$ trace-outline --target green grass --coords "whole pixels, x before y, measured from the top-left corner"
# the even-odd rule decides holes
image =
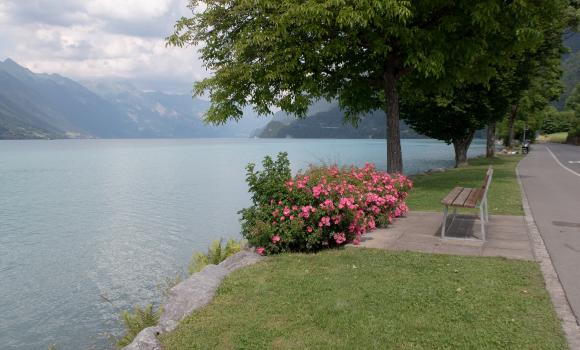
[[[539,136],[538,140],[539,142],[558,143],[565,143],[567,139],[568,135],[568,132],[559,132],[561,133],[556,133],[544,135]]]
[[[414,187],[409,196],[407,202],[411,210],[424,211],[442,211],[441,200],[455,187],[481,187],[488,167],[491,164],[495,170],[488,194],[489,210],[490,214],[511,215],[523,215],[520,190],[515,172],[516,164],[523,158],[520,156],[500,156],[492,159],[483,158],[469,159],[469,166],[455,169],[450,169],[443,173],[428,174],[413,176]],[[462,210],[467,212],[470,210]]]
[[[161,336],[165,350],[188,349],[567,349],[559,323],[543,285],[543,280],[536,262],[510,261],[499,258],[466,257],[349,248],[313,254],[296,254],[271,257],[256,265],[235,272],[225,280],[212,304],[186,318],[174,332]]]

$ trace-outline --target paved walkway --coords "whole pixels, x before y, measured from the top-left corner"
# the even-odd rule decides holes
[[[360,247],[415,251],[446,254],[484,256],[499,256],[514,259],[534,260],[533,253],[524,217],[518,216],[510,216],[490,215],[490,221],[487,225],[487,242],[472,239],[479,236],[480,232],[479,221],[474,219],[473,215],[458,215],[446,235],[456,238],[441,240],[440,236],[442,213],[424,212],[417,212],[411,211],[406,218],[399,218],[387,229],[379,229],[365,235],[361,241]]]
[[[547,248],[559,278],[564,288],[566,296],[577,319],[580,314],[580,163],[573,163],[580,160],[580,147],[569,145],[534,145],[528,156],[521,161],[518,168],[534,219]]]

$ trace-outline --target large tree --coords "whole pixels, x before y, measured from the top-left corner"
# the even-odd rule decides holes
[[[387,133],[387,171],[400,173],[403,169],[399,128],[399,90],[402,79],[414,82],[417,89],[444,89],[459,82],[485,82],[496,73],[494,67],[502,64],[510,57],[536,42],[540,36],[537,26],[543,16],[553,16],[562,0],[540,1],[466,0],[210,0],[202,2],[191,0],[192,17],[179,19],[174,34],[168,38],[169,45],[200,45],[201,60],[213,75],[195,84],[194,94],[209,94],[212,104],[206,115],[206,121],[223,124],[229,118],[240,119],[244,105],[252,105],[258,114],[269,114],[274,106],[303,118],[310,104],[317,99],[337,99],[349,119],[354,122],[364,113],[379,109],[385,110]],[[425,85],[424,78],[438,77],[436,85]]]
[[[560,58],[564,50],[561,39],[563,28],[551,28],[551,32],[546,33],[545,38],[539,49],[518,59],[513,72],[505,79],[504,84],[509,87],[507,95],[511,105],[507,118],[508,135],[505,144],[507,148],[513,147],[515,133],[514,126],[517,119],[525,120],[529,115],[541,111],[552,101],[556,100],[562,92]]]
[[[404,100],[402,111],[402,116],[416,131],[427,136],[444,141],[449,144],[453,144],[455,155],[455,167],[467,166],[467,152],[476,132],[492,122],[496,121],[504,116],[508,103],[502,95],[482,84],[470,84],[472,85],[459,86],[452,91],[430,95],[417,94],[413,97]]]

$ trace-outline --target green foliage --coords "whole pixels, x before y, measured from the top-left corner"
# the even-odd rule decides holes
[[[412,86],[411,93],[415,90],[440,91],[458,85],[485,84],[496,74],[497,68],[509,63],[513,56],[538,47],[544,38],[545,19],[559,19],[569,3],[564,0],[540,2],[492,0],[482,2],[469,0],[397,0],[375,1],[341,0],[307,1],[250,0],[234,1],[213,0],[203,1],[194,0],[189,4],[194,14],[189,18],[181,18],[176,24],[174,33],[166,39],[168,44],[178,46],[204,44],[199,50],[201,60],[213,75],[195,84],[194,95],[210,94],[211,105],[205,117],[208,122],[220,124],[230,119],[241,119],[244,106],[251,105],[258,114],[268,115],[274,107],[304,118],[310,104],[320,99],[337,100],[347,119],[356,124],[362,114],[379,109],[386,110],[391,126],[388,130],[389,148],[387,167],[390,172],[402,172],[399,129],[398,89],[403,81]]]
[[[351,241],[357,244],[362,234],[368,230],[373,230],[378,223],[388,224],[395,218],[405,214],[407,209],[404,200],[413,184],[403,175],[390,175],[385,172],[377,170],[371,163],[362,168],[352,167],[340,169],[336,166],[327,166],[311,167],[304,172],[300,172],[294,177],[289,177],[290,166],[284,153],[280,153],[275,163],[267,156],[263,171],[255,171],[253,163],[247,167],[248,173],[247,177],[254,202],[251,206],[240,211],[242,215],[242,234],[260,255],[293,251],[315,251],[326,248],[339,246]],[[279,162],[279,166],[272,166]]]
[[[467,152],[476,131],[484,128],[490,123],[502,119],[510,103],[498,85],[498,79],[493,79],[491,89],[481,84],[464,86],[450,91],[425,95],[418,93],[412,98],[405,100],[402,106],[402,118],[406,120],[412,128],[424,135],[454,144],[456,167],[463,166],[467,163]]]
[[[243,243],[230,238],[223,247],[221,238],[220,240],[214,240],[208,249],[207,253],[195,252],[188,266],[188,271],[190,275],[200,271],[208,265],[212,264],[216,265],[240,251]]]
[[[543,133],[547,134],[551,134],[561,132],[565,132],[569,131],[573,123],[576,118],[576,114],[573,110],[569,110],[560,112],[554,107],[550,106],[544,110],[544,114],[541,128]]]
[[[577,114],[576,115],[580,116],[580,84],[577,84],[574,88],[571,93],[566,100],[566,102],[565,109],[573,111]]]
[[[449,144],[465,137],[468,133],[485,127],[493,115],[493,107],[489,98],[490,92],[482,85],[473,85],[442,94],[424,95],[416,94],[414,98],[406,100],[403,105],[403,112],[402,116],[415,130],[424,135],[444,141]]]
[[[567,100],[572,93],[576,86],[580,80],[580,51],[571,53],[562,63],[562,67],[563,73],[561,80],[564,87],[562,95],[557,105],[558,108],[564,108]]]
[[[287,196],[287,190],[285,183],[292,177],[290,163],[287,152],[279,152],[275,161],[270,156],[266,156],[262,162],[262,170],[256,170],[255,164],[251,163],[246,166],[246,181],[249,187],[249,191],[252,195],[252,201],[255,205],[269,203],[272,199],[276,201],[283,199]]]
[[[419,79],[438,77],[441,84],[458,81],[486,81],[496,72],[492,65],[500,64],[520,50],[536,46],[543,37],[537,27],[542,18],[556,15],[565,3],[558,0],[540,4],[495,0],[481,3],[469,0],[457,1],[324,1],[310,2],[288,1],[229,1],[213,0],[204,2],[207,7],[201,7],[199,1],[191,1],[191,7],[196,10],[191,18],[183,18],[177,22],[174,34],[167,39],[169,44],[179,46],[205,44],[200,50],[202,60],[214,74],[195,85],[196,95],[209,92],[213,104],[207,114],[208,121],[221,123],[230,118],[241,118],[243,107],[251,103],[260,114],[269,114],[273,105],[303,117],[313,99],[337,97],[341,106],[353,114],[384,108],[384,74],[393,71],[397,78],[405,75]]]
[[[117,341],[117,347],[121,348],[130,344],[140,331],[148,327],[157,325],[161,314],[161,307],[154,311],[153,305],[150,304],[143,308],[135,307],[133,311],[123,311],[121,314],[125,330],[125,334]]]

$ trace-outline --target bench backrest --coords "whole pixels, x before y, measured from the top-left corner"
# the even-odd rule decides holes
[[[493,170],[492,166],[489,166],[488,170],[487,170],[485,178],[483,183],[482,188],[483,193],[481,198],[482,198],[483,201],[486,198],[487,194],[487,192],[491,183],[493,175]]]

